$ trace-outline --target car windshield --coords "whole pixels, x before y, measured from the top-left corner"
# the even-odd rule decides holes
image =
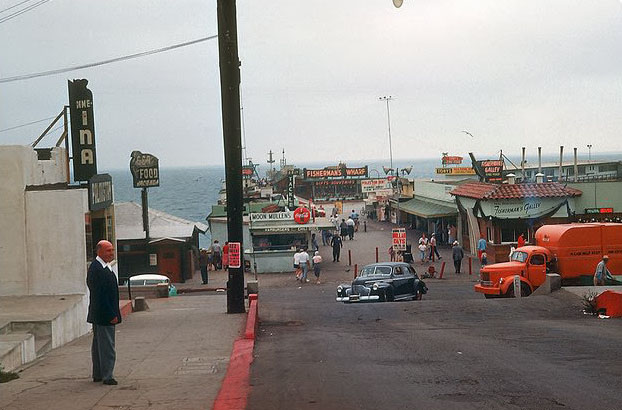
[[[361,270],[360,275],[361,276],[383,275],[390,275],[391,273],[391,267],[389,266],[366,266]]]
[[[390,275],[391,273],[391,267],[387,266],[377,266],[376,269],[376,275]]]
[[[518,251],[514,251],[511,256],[511,261],[517,261],[523,263],[527,260],[527,254],[526,252]]]
[[[370,276],[374,274],[375,268],[374,266],[367,266],[362,269],[360,273],[360,276]]]

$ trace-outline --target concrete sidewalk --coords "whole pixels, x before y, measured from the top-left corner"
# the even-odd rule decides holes
[[[0,409],[22,409],[27,410],[72,409],[211,409],[227,368],[234,340],[242,334],[246,318],[246,314],[232,315],[226,314],[226,293],[220,294],[179,296],[166,299],[149,300],[150,311],[132,313],[116,328],[117,362],[114,376],[119,381],[119,386],[107,386],[91,381],[90,347],[92,338],[90,333],[37,359],[19,373],[19,379],[0,385]]]

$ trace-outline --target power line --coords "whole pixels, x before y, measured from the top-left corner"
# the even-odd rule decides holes
[[[11,77],[0,78],[0,83],[5,83],[40,77],[88,68],[94,67],[141,57],[159,53],[195,44],[217,38],[217,34],[212,36],[206,37],[157,49],[133,54],[102,61],[64,68],[28,74]]]
[[[14,8],[33,0],[23,0],[21,2],[9,7],[2,10],[0,10],[0,13],[3,13]]]
[[[45,121],[56,118],[56,116],[51,116],[53,117],[50,117],[34,121],[15,126],[9,127],[10,128],[1,129],[0,132],[3,132],[12,130],[20,128],[27,126]]]
[[[40,1],[20,10],[17,11],[2,18],[0,18],[0,24],[12,19],[31,10],[44,4],[50,1],[51,0],[40,0]]]

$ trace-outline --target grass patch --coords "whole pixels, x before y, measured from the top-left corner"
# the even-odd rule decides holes
[[[586,314],[596,315],[599,313],[596,306],[596,299],[597,293],[591,290],[587,292],[582,296],[582,305]]]

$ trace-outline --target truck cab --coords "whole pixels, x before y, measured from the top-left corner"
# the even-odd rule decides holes
[[[484,266],[480,272],[480,282],[474,286],[476,292],[482,293],[487,297],[514,296],[513,277],[519,274],[521,282],[521,296],[527,296],[532,293],[534,289],[544,283],[548,269],[547,268],[552,261],[552,253],[546,248],[538,246],[525,246],[515,250],[512,254],[509,262],[507,262]]]

